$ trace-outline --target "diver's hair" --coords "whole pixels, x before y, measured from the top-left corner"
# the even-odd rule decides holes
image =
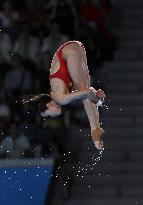
[[[30,97],[31,98],[27,100],[23,100],[22,103],[24,104],[28,104],[32,110],[33,110],[37,113],[38,112],[39,114],[47,109],[46,107],[46,103],[50,102],[52,99],[50,95],[48,94],[39,94],[41,95],[37,95]]]

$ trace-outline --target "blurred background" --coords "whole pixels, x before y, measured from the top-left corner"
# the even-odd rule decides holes
[[[127,0],[122,1],[110,0],[0,0],[0,159],[0,205],[18,204],[37,205],[104,205],[117,204],[128,205],[143,204],[143,154],[142,149],[143,145],[142,134],[143,112],[141,104],[143,100],[142,89],[143,85],[142,81],[143,67],[142,57],[143,35],[142,25],[143,9],[143,1]],[[50,89],[48,77],[51,61],[54,54],[61,45],[70,40],[77,40],[82,42],[85,46],[92,85],[95,89],[102,88],[106,94],[106,103],[99,109],[101,123],[106,132],[104,139],[104,145],[105,149],[102,158],[95,148],[90,136],[89,124],[81,103],[76,102],[64,107],[62,116],[55,118],[43,118],[20,101],[27,96],[48,93]]]

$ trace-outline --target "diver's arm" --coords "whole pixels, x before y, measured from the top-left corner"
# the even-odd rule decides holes
[[[73,93],[66,94],[62,93],[64,94],[60,93],[61,94],[55,93],[51,94],[53,100],[60,104],[61,105],[65,105],[70,103],[76,100],[82,100],[88,98],[90,95],[91,90],[89,89],[84,89],[86,90],[71,92]]]

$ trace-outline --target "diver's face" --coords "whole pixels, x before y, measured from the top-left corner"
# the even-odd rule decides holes
[[[51,116],[52,117],[56,117],[60,115],[61,113],[61,106],[54,101],[53,100],[49,102],[46,104],[47,109],[43,112],[40,114],[44,117]]]

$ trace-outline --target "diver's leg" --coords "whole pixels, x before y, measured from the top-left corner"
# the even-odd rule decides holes
[[[72,79],[75,85],[78,90],[82,90],[86,89],[90,87],[90,78],[87,66],[85,62],[83,62],[83,58],[85,58],[83,55],[76,46],[75,46],[67,57],[67,65]],[[91,134],[96,147],[99,149],[101,148],[102,143],[101,138],[104,131],[100,128],[99,118],[99,114],[98,109],[95,105],[95,104],[90,101],[89,99],[84,99],[83,102],[84,108],[88,118],[90,124],[91,130]],[[101,129],[101,132],[98,131]]]

